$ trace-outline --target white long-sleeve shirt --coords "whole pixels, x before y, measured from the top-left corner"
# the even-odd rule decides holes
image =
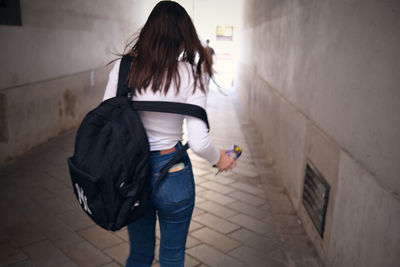
[[[182,140],[183,132],[183,121],[185,116],[177,114],[172,114],[156,112],[144,112],[140,113],[144,127],[148,136],[151,151],[164,150],[172,148],[177,142]],[[176,84],[172,81],[167,94],[158,91],[155,93],[149,88],[140,94],[135,95],[134,99],[140,101],[165,101],[186,103],[197,105],[205,109],[206,105],[206,94],[198,88],[193,94],[194,77],[192,73],[190,64],[183,62],[179,62],[178,69],[180,76],[180,85],[179,92],[176,94]],[[194,117],[186,116],[186,120],[188,139],[190,147],[196,154],[214,164],[218,162],[220,156],[220,152],[214,145],[208,133],[207,127],[203,121]],[[116,96],[117,89],[120,60],[115,63],[110,73],[104,96],[102,101]]]

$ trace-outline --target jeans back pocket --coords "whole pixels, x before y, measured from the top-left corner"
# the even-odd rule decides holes
[[[184,168],[173,172],[169,172],[160,185],[159,190],[161,197],[166,204],[171,204],[175,205],[184,204],[188,202],[194,198],[194,182],[192,169],[189,162],[181,162],[184,163]]]

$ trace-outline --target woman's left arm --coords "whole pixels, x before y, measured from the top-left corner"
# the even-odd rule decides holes
[[[212,141],[205,123],[201,120],[197,118],[189,116],[186,116],[186,120],[188,133],[189,144],[191,148],[196,154],[210,162],[213,166],[219,161],[220,157],[220,152],[215,146]],[[187,100],[187,103],[196,105],[206,109],[206,94],[199,89],[197,89],[196,92],[189,96]]]

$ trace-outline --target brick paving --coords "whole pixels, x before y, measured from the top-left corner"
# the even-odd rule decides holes
[[[296,215],[279,178],[274,172],[273,167],[258,146],[256,130],[239,106],[234,104],[233,100],[211,90],[209,97],[208,110],[211,127],[211,134],[218,147],[229,148],[234,143],[241,145],[244,150],[236,168],[230,172],[215,175],[216,171],[204,160],[190,153],[194,169],[196,184],[196,205],[188,236],[185,266],[212,267],[257,266],[303,266],[308,267],[323,266]],[[0,266],[16,267],[43,266],[102,266],[106,267],[123,266],[129,250],[128,237],[126,229],[114,233],[103,230],[95,225],[80,208],[72,193],[72,188],[69,180],[66,159],[72,154],[75,131],[70,131],[51,140],[0,168]],[[159,231],[157,226],[156,258],[153,266],[159,266],[158,261]]]

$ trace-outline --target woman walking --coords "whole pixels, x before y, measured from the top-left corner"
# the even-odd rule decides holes
[[[127,54],[133,57],[128,78],[128,84],[133,93],[133,99],[140,101],[165,101],[187,103],[206,108],[207,78],[212,75],[212,62],[210,56],[201,44],[193,24],[185,9],[177,3],[172,1],[162,1],[155,6],[136,40]],[[180,162],[172,167],[163,181],[153,192],[151,196],[151,203],[145,216],[128,225],[130,243],[130,254],[125,266],[150,267],[154,259],[155,241],[155,229],[157,217],[160,225],[160,241],[159,262],[162,267],[172,267],[184,266],[185,246],[195,200],[195,188],[191,162],[186,152]],[[141,118],[149,139],[151,154],[151,178],[150,185],[153,187],[163,166],[177,153],[181,147],[183,121],[185,117],[181,115],[153,112],[140,112]],[[198,155],[217,167],[221,172],[231,169],[236,163],[233,159],[226,155],[225,151],[217,149],[210,138],[206,125],[198,118],[187,116],[186,121],[189,143],[192,150]],[[111,71],[103,100],[114,97],[117,90],[120,60],[118,60]]]

